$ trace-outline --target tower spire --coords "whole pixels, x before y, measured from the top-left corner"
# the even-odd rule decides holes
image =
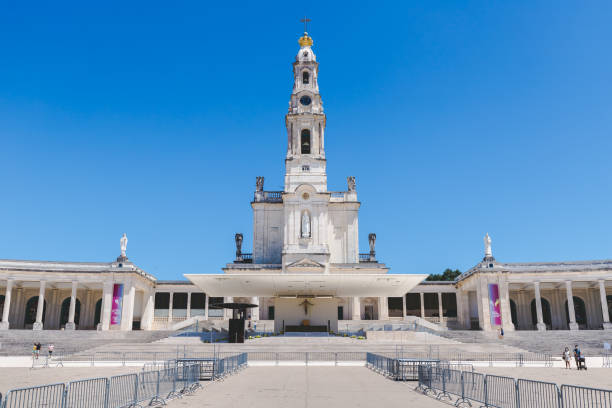
[[[312,21],[310,20],[312,19],[308,19],[305,15],[304,18],[300,20],[300,21],[304,23],[304,33],[307,34],[307,26],[308,22]]]

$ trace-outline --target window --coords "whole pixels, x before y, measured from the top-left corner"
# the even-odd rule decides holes
[[[301,154],[310,154],[311,152],[310,131],[309,129],[303,129],[301,132]]]
[[[307,172],[311,171],[310,170],[310,166],[309,165],[306,165],[302,166],[302,171]]]
[[[338,306],[337,316],[338,320],[344,320],[343,306]]]
[[[274,320],[275,318],[275,307],[273,306],[268,306],[268,320]]]
[[[308,71],[304,71],[302,74],[302,83],[305,84],[309,84],[309,78],[310,76]]]

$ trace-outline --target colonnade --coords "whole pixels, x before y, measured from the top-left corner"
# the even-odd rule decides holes
[[[116,282],[112,280],[98,281],[88,281],[82,285],[79,280],[63,281],[47,280],[43,279],[36,281],[31,278],[11,278],[6,280],[0,329],[20,328],[26,325],[27,314],[26,293],[31,291],[33,282],[38,284],[36,300],[36,311],[34,320],[31,324],[33,330],[43,330],[45,325],[58,329],[62,328],[60,318],[62,301],[57,296],[68,283],[70,288],[68,315],[63,330],[73,330],[85,327],[107,330],[115,329],[122,330],[132,330],[134,318],[137,288],[133,279],[126,279],[120,282]],[[154,291],[152,286],[139,287],[142,297],[138,299],[142,306],[138,313],[141,323],[141,329],[151,330],[154,306]],[[111,316],[113,296],[113,288],[116,283],[123,284],[123,294],[120,315],[121,324],[113,325],[111,321]],[[100,309],[100,322],[95,328],[96,302],[101,302]],[[80,314],[80,322],[75,321],[77,305],[83,304],[85,308]],[[81,302],[78,298],[79,289],[85,290],[85,301]],[[13,296],[13,291],[17,291],[17,297]],[[51,295],[47,294],[50,288],[52,291]],[[21,282],[21,286],[16,286],[17,282]],[[51,320],[51,324],[43,323]],[[100,294],[100,285],[102,289]]]

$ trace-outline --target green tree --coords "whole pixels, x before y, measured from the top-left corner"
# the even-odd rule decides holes
[[[433,274],[429,275],[426,279],[426,281],[454,281],[461,273],[462,272],[457,269],[453,270],[449,268],[446,268],[442,274]]]

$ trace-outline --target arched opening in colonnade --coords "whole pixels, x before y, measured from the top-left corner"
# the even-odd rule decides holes
[[[577,296],[573,296],[574,309],[576,322],[582,328],[586,328],[587,324],[587,318],[585,302],[581,298]],[[567,323],[569,327],[570,318],[569,320],[569,312],[568,303],[566,299],[564,306],[565,308],[566,323]]]
[[[548,329],[552,327],[552,320],[550,304],[548,300],[542,297],[541,296],[542,313],[543,321]],[[536,299],[531,300],[531,311],[532,323],[534,327],[538,324],[537,315]]]
[[[102,299],[100,299],[96,302],[95,307],[94,324],[94,328],[97,328],[98,325],[101,321],[101,315],[102,303]]]
[[[30,325],[36,323],[36,318],[38,302],[38,296],[33,296],[26,302],[26,306],[24,322],[25,325]],[[46,301],[43,301],[43,306],[42,321],[43,325],[45,321],[46,307]]]
[[[515,302],[511,299],[509,300],[510,304],[511,320],[513,324],[517,329],[518,327],[518,320],[517,307]]]
[[[63,301],[61,305],[60,320],[60,327],[64,327],[69,320],[69,313],[71,298],[67,296]],[[80,316],[81,302],[77,297],[75,304],[74,324],[78,325],[80,320]]]

